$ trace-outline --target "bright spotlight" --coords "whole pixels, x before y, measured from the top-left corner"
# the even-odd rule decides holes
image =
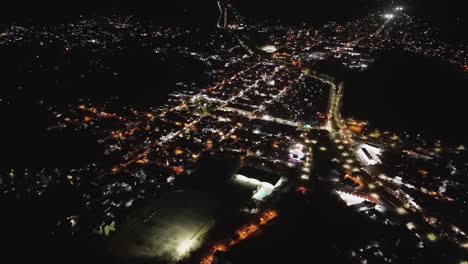
[[[394,18],[395,16],[395,15],[391,13],[386,13],[388,14],[384,14],[383,17],[388,20],[390,20]]]
[[[193,241],[191,239],[187,239],[187,240],[182,241],[178,247],[177,248],[177,253],[180,255],[184,255],[189,252],[193,244]]]

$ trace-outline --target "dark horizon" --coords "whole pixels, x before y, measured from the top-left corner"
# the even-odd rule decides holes
[[[357,12],[361,13],[384,6],[389,6],[400,3],[408,8],[418,7],[410,11],[419,16],[443,21],[447,23],[462,24],[467,22],[464,13],[463,4],[459,1],[428,1],[420,0],[398,1],[376,0],[363,0],[349,1],[337,0],[314,2],[299,0],[292,0],[278,3],[266,0],[258,0],[254,2],[242,0],[232,0],[231,2],[243,15],[252,19],[283,20],[287,21],[302,20],[306,21],[318,15],[335,17],[340,20],[344,17]],[[143,3],[131,4],[107,1],[100,1],[95,3],[81,2],[49,2],[31,3],[21,0],[2,7],[0,22],[5,23],[13,21],[26,21],[30,20],[47,21],[61,21],[81,15],[100,15],[125,14],[133,15],[138,14],[155,18],[161,17],[181,19],[199,18],[212,16],[216,17],[218,9],[216,0],[198,1],[197,2],[188,0]]]
[[[429,21],[441,30],[441,35],[446,39],[464,43],[468,43],[468,37],[464,34],[457,34],[468,27],[462,1],[432,1],[416,0],[402,1],[368,0],[345,1],[341,0],[321,1],[314,4],[310,1],[294,0],[279,3],[266,0],[258,0],[254,2],[242,0],[231,0],[233,4],[248,21],[255,23],[278,21],[285,24],[298,25],[304,23],[319,27],[328,21],[344,22],[377,10],[382,7],[386,7],[401,2],[407,9],[408,13],[424,20]],[[80,16],[89,17],[109,16],[113,15],[134,16],[160,24],[171,25],[169,24],[197,27],[209,28],[213,26],[218,16],[217,0],[199,1],[182,0],[180,1],[172,1],[131,4],[107,1],[94,3],[84,2],[59,2],[55,3],[51,2],[30,3],[19,1],[0,9],[0,26],[5,26],[13,23],[37,25],[46,25],[76,22]]]

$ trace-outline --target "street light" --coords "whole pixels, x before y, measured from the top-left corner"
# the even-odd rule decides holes
[[[390,20],[394,18],[396,16],[392,13],[387,13],[383,15],[384,18],[388,20]]]

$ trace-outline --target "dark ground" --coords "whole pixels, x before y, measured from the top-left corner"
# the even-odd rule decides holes
[[[454,66],[436,59],[417,56],[396,50],[383,54],[366,72],[349,75],[345,80],[344,115],[351,115],[370,121],[371,125],[380,128],[417,133],[432,138],[437,138],[450,143],[466,143],[465,135],[468,132],[464,121],[466,112],[466,99],[465,95],[468,88],[468,76],[462,73]]]

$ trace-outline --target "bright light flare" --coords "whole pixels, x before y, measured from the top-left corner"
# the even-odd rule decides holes
[[[192,239],[188,239],[183,241],[182,241],[178,247],[177,248],[177,253],[182,256],[188,253],[191,249],[193,245],[193,241]]]
[[[431,241],[436,241],[438,238],[436,234],[432,233],[428,233],[427,235],[427,239]]]
[[[388,20],[390,20],[396,17],[395,16],[395,15],[391,13],[386,13],[388,14],[384,14],[383,17]]]
[[[416,228],[415,224],[412,222],[408,222],[406,225],[406,227],[410,230],[412,230]]]
[[[403,215],[407,213],[407,212],[404,208],[400,207],[397,209],[397,213],[401,215]]]

